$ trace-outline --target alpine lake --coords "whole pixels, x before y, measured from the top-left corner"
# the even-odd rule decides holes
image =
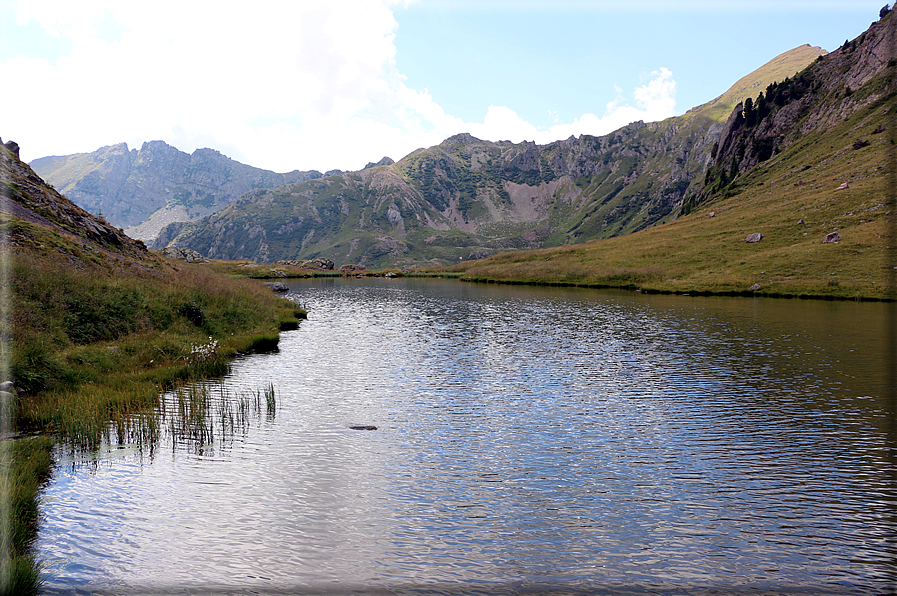
[[[619,291],[470,284],[448,279],[348,279],[292,280],[288,296],[309,310],[298,330],[283,332],[277,352],[239,357],[228,376],[201,389],[205,422],[185,424],[190,398],[170,394],[159,400],[163,420],[153,439],[111,439],[89,453],[59,445],[54,473],[42,496],[37,555],[44,565],[46,594],[871,594],[893,593],[897,582],[897,435],[894,420],[894,304],[658,295]]]

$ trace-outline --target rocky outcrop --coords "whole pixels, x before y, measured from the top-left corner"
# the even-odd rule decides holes
[[[722,191],[740,176],[776,155],[813,131],[829,128],[843,121],[859,110],[871,105],[895,92],[895,71],[897,64],[894,53],[897,34],[897,20],[891,10],[857,38],[831,53],[820,57],[795,76],[769,85],[754,101],[749,98],[734,108],[722,131],[705,179],[706,186],[697,202]],[[866,139],[852,139],[854,151],[867,145]],[[848,188],[846,182],[839,189]]]
[[[202,263],[209,262],[209,260],[193,249],[184,247],[168,247],[162,250],[163,256],[174,259],[184,260],[189,263],[198,262]]]
[[[322,258],[317,258],[306,260],[279,260],[275,264],[292,266],[303,269],[321,271],[330,271],[334,270],[334,262],[328,259]]]

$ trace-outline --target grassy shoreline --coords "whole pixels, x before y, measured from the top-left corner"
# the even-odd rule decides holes
[[[594,282],[578,282],[539,280],[523,280],[468,276],[463,275],[457,276],[460,281],[475,283],[506,285],[520,285],[546,287],[572,287],[588,289],[607,289],[628,290],[646,294],[702,296],[737,297],[770,298],[810,300],[845,301],[886,302],[897,302],[897,297],[882,295],[866,295],[859,293],[852,295],[838,295],[823,291],[814,292],[810,290],[789,292],[738,290],[722,290],[674,289],[655,288],[633,284],[617,284]]]
[[[0,503],[4,505],[0,565],[0,594],[34,594],[40,590],[41,570],[31,547],[37,531],[37,505],[40,488],[52,471],[52,448],[58,441],[89,450],[99,444],[111,424],[118,425],[154,408],[162,392],[190,382],[224,375],[235,355],[276,349],[281,331],[297,328],[306,313],[301,307],[275,294],[260,281],[230,276],[225,265],[173,262],[149,253],[143,261],[127,262],[110,257],[96,258],[63,238],[40,236],[42,230],[29,228],[30,235],[9,251],[8,296],[11,307],[3,332],[4,377],[13,381],[17,391],[6,398],[5,428],[8,435],[0,443]],[[14,221],[13,233],[26,226]]]
[[[256,273],[245,277],[265,280],[349,277],[385,277],[390,274],[395,277],[422,278],[447,278],[472,283],[550,287],[567,287],[628,290],[649,294],[736,297],[760,297],[811,300],[847,300],[877,302],[897,302],[897,295],[893,286],[885,283],[874,289],[864,285],[844,286],[840,284],[806,282],[786,288],[781,286],[777,289],[764,288],[752,290],[743,282],[748,289],[736,289],[734,283],[711,280],[710,285],[721,286],[717,288],[694,286],[673,280],[661,284],[657,275],[647,275],[631,270],[620,269],[603,275],[591,277],[577,273],[567,273],[557,270],[537,276],[506,277],[501,274],[481,274],[481,267],[488,263],[503,260],[511,261],[515,256],[523,261],[528,260],[523,252],[509,252],[495,257],[490,261],[473,261],[444,268],[432,267],[401,271],[393,269],[359,271],[351,274],[303,270],[299,272],[289,271],[285,275],[268,275]],[[558,249],[542,249],[532,253],[540,254],[566,249],[574,249],[584,245],[569,245]]]

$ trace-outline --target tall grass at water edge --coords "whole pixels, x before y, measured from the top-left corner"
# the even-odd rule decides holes
[[[38,493],[52,466],[52,437],[39,436],[14,440],[8,439],[0,440],[0,521],[0,594],[11,595],[35,594],[39,592],[42,581],[40,565],[36,564],[30,550],[30,544],[37,531],[39,520]]]
[[[74,450],[95,450],[101,445],[130,445],[152,454],[163,441],[168,440],[172,449],[185,448],[192,452],[197,452],[212,446],[226,447],[237,435],[246,433],[254,422],[263,420],[270,421],[276,417],[276,398],[273,384],[254,390],[232,390],[224,383],[204,381],[180,386],[162,395],[154,409],[115,418],[102,427],[85,429],[77,428],[61,436],[64,443]]]
[[[165,432],[177,437],[193,431],[196,445],[225,441],[228,433],[245,426],[253,412],[267,410],[272,417],[276,408],[272,387],[251,397],[232,395],[186,407],[194,424],[181,427],[180,418],[159,410],[160,396],[181,388],[186,402],[202,381],[227,373],[231,355],[276,349],[280,331],[296,325],[306,314],[300,307],[273,294],[258,281],[231,278],[203,265],[175,264],[151,255],[144,264],[112,259],[79,259],[77,247],[68,246],[64,238],[42,238],[38,229],[29,230],[36,247],[10,249],[9,275],[5,284],[11,306],[0,341],[1,380],[12,380],[23,393],[9,397],[8,431],[15,433],[45,433],[34,440],[3,440],[3,492],[8,524],[0,556],[0,594],[35,594],[40,584],[40,569],[28,547],[38,528],[21,503],[36,511],[37,493],[52,464],[51,449],[55,438],[77,448],[94,448],[103,441],[138,443],[152,448]],[[219,423],[201,422],[202,412]]]

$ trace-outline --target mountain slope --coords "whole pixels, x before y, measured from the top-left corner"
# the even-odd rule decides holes
[[[75,203],[93,213],[101,215],[116,225],[126,227],[131,236],[145,240],[152,240],[164,226],[175,221],[190,220],[219,210],[244,193],[255,188],[271,188],[294,182],[322,177],[318,171],[279,173],[252,167],[233,160],[212,149],[199,149],[188,155],[161,141],[144,143],[140,149],[129,150],[126,143],[104,147],[91,153],[46,157],[35,160],[30,164],[34,171]]]
[[[846,298],[894,299],[897,268],[895,257],[894,148],[897,144],[897,57],[892,53],[897,39],[897,21],[891,12],[854,41],[819,60],[798,75],[771,87],[763,94],[768,106],[746,116],[744,104],[737,107],[726,123],[706,176],[707,186],[684,206],[689,213],[668,224],[633,234],[575,246],[501,255],[461,266],[469,279],[626,287],[649,291],[726,293],[777,296],[824,296]],[[763,234],[759,242],[746,242],[751,234]]]
[[[894,68],[890,65],[895,58],[893,45],[894,27],[893,16],[889,13],[860,36],[822,59],[818,59],[794,77],[769,85],[756,101],[746,100],[732,112],[723,130],[705,179],[707,188],[691,202],[698,203],[705,197],[733,185],[736,179],[815,131],[830,129],[893,91]],[[870,142],[869,138],[856,138],[857,149]],[[881,134],[885,129],[883,120],[882,125],[874,134]]]
[[[156,258],[148,252],[144,244],[125,235],[122,230],[80,208],[50,187],[29,167],[18,159],[18,145],[11,141],[2,145],[3,156],[0,160],[0,181],[3,200],[0,210],[6,224],[10,226],[7,242],[14,246],[33,246],[41,242],[35,238],[43,239],[56,237],[60,239],[59,250],[80,256],[82,249],[100,258],[112,258],[150,266],[157,264]]]
[[[648,125],[638,121],[603,137],[582,136],[540,146],[530,142],[519,143],[482,141],[467,134],[453,136],[437,146],[418,150],[398,162],[269,190],[251,191],[220,212],[187,224],[174,224],[161,232],[152,247],[188,246],[212,258],[267,260],[322,258],[374,267],[450,263],[509,250],[554,246],[629,233],[675,218],[686,197],[699,191],[708,161],[739,89],[676,118]],[[756,89],[769,84],[789,63],[795,73],[823,51],[803,45],[742,79],[742,84]]]

